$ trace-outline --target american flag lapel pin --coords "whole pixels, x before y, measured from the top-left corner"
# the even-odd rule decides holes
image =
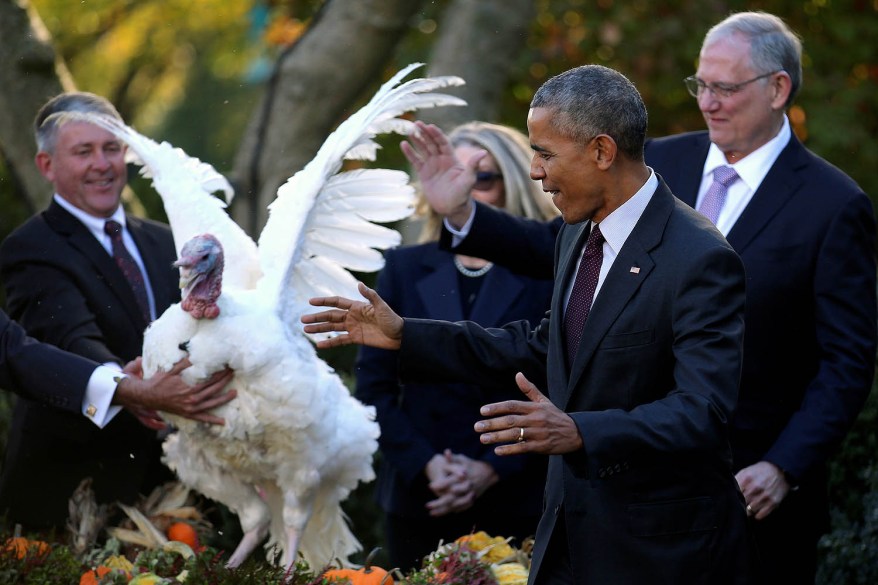
[[[640,267],[634,266],[633,265],[630,269],[630,273],[635,274],[639,274],[640,270]]]

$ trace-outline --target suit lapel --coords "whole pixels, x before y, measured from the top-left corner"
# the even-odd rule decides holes
[[[696,204],[699,189],[702,181],[704,162],[708,154],[710,143],[708,134],[698,134],[691,148],[691,154],[684,153],[680,155],[681,166],[678,177],[673,190],[674,195],[694,209]]]
[[[558,236],[559,255],[557,275],[561,284],[554,287],[551,308],[551,320],[549,346],[554,349],[550,352],[550,358],[549,370],[555,372],[564,372],[562,388],[568,385],[570,372],[566,364],[565,338],[563,332],[566,292],[571,285],[571,281],[575,276],[578,261],[590,231],[591,222],[584,221],[572,226],[564,226]],[[549,398],[561,409],[570,396],[566,393],[562,396],[558,396],[552,391]]]
[[[67,237],[68,241],[72,247],[80,252],[94,267],[129,315],[132,322],[142,331],[147,325],[144,321],[133,292],[128,282],[114,260],[86,227],[77,219],[59,205],[53,201],[45,213],[46,222],[57,232]]]
[[[655,193],[617,256],[600,289],[584,326],[583,335],[575,360],[571,367],[565,395],[559,398],[560,406],[565,409],[574,389],[594,356],[595,352],[611,326],[626,307],[636,292],[651,273],[655,266],[649,252],[660,243],[666,224],[674,205],[674,199],[665,183],[661,181]],[[636,271],[631,271],[632,266],[640,269]]]
[[[747,246],[765,227],[770,220],[790,199],[802,185],[801,167],[807,164],[804,154],[804,148],[793,134],[789,143],[781,152],[744,210],[727,235],[727,240],[740,255]]]
[[[645,154],[648,165],[654,165],[656,171],[666,183],[673,186],[672,192],[675,196],[694,209],[702,179],[703,168],[710,146],[709,136],[706,131],[688,134],[675,139],[672,146],[661,145],[659,152],[652,150],[648,144]]]

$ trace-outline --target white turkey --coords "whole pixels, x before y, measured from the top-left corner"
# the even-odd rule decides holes
[[[214,169],[166,143],[158,144],[115,120],[77,113],[105,128],[124,141],[163,199],[178,251],[184,301],[169,308],[146,332],[143,351],[145,375],[165,370],[187,354],[193,365],[184,374],[192,382],[227,366],[236,372],[231,384],[239,397],[216,411],[227,424],[214,426],[166,415],[178,429],[164,443],[165,461],[184,483],[236,512],[245,535],[227,563],[237,567],[267,535],[267,548],[280,550],[279,561],[289,568],[300,554],[315,569],[360,549],[339,505],[359,483],[373,479],[372,459],[380,432],[373,411],[353,398],[336,373],[320,359],[298,323],[310,297],[331,294],[358,295],[354,277],[346,270],[375,271],[384,266],[380,250],[400,243],[398,232],[370,222],[386,223],[402,219],[412,213],[414,194],[405,172],[380,169],[341,171],[344,158],[374,160],[378,146],[372,139],[381,132],[409,133],[413,123],[396,116],[416,109],[465,103],[435,90],[464,82],[453,76],[402,81],[419,63],[400,72],[381,87],[371,101],[331,133],[311,162],[279,188],[257,246],[227,215],[224,203],[211,194],[222,189],[230,198],[232,187]]]

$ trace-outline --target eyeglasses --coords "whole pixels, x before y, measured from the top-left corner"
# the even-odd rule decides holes
[[[489,190],[494,187],[495,182],[498,180],[502,180],[502,174],[488,171],[478,171],[476,174],[476,180],[472,188],[476,190],[485,191]]]
[[[723,98],[727,98],[743,89],[747,85],[756,81],[773,75],[783,70],[776,70],[753,78],[749,80],[734,84],[723,83],[719,82],[715,83],[707,83],[693,75],[688,77],[683,80],[687,90],[694,97],[698,98],[705,90],[709,90],[714,97]]]

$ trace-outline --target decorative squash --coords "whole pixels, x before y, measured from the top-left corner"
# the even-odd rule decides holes
[[[372,566],[372,561],[381,548],[376,548],[371,551],[366,560],[365,565],[362,569],[335,569],[324,572],[323,576],[327,581],[331,583],[346,579],[353,585],[394,585],[394,581],[390,573],[382,568]]]
[[[4,547],[6,551],[14,552],[18,559],[22,559],[29,554],[40,555],[48,553],[50,549],[50,545],[44,541],[36,540],[32,540],[19,536],[15,536],[7,539]]]
[[[137,574],[130,582],[129,580],[129,585],[157,585],[161,583],[166,583],[167,581],[161,577],[151,572]]]
[[[510,562],[491,566],[492,572],[499,585],[527,585],[529,570],[523,564],[516,562]]]
[[[111,568],[102,565],[88,571],[81,576],[80,583],[79,585],[97,585],[104,576],[112,570]]]
[[[184,522],[175,522],[169,526],[166,533],[169,540],[180,542],[187,544],[191,549],[196,550],[198,549],[198,538],[197,533],[191,524]]]
[[[126,557],[119,555],[115,555],[107,558],[102,565],[100,565],[94,569],[88,571],[81,576],[80,585],[98,585],[103,577],[113,571],[126,575],[126,580],[130,580],[132,576],[131,572],[134,570],[134,566]]]

